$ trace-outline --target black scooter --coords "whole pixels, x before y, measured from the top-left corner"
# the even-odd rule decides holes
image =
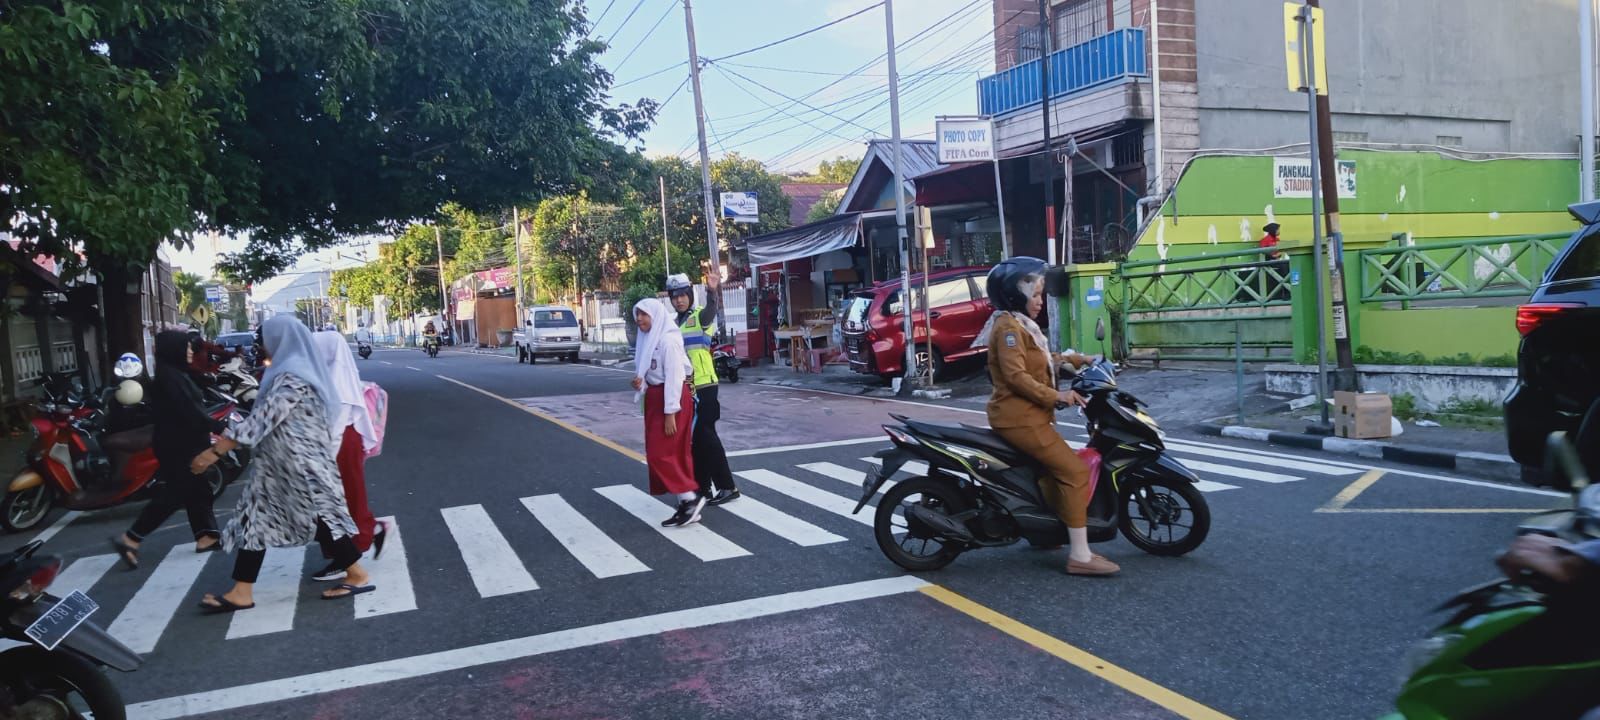
[[[918,421],[892,414],[901,424],[884,426],[895,447],[876,453],[882,465],[867,472],[857,512],[906,464],[918,460],[928,465],[927,475],[892,484],[877,504],[874,527],[877,544],[888,559],[909,571],[942,569],[966,550],[1010,545],[1024,539],[1034,546],[1053,547],[1068,543],[1067,529],[1040,491],[1038,480],[1047,471],[1029,456],[1016,450],[988,428]],[[1153,555],[1178,556],[1194,550],[1205,540],[1210,528],[1209,506],[1195,485],[1201,478],[1166,452],[1157,422],[1142,410],[1144,403],[1117,387],[1113,365],[1102,359],[1074,375],[1070,387],[1085,398],[1090,442],[1078,453],[1090,467],[1093,487],[1088,513],[1089,542],[1108,542],[1120,531],[1134,545]]]
[[[99,607],[85,594],[74,590],[61,599],[45,592],[63,567],[59,556],[34,557],[42,543],[36,540],[11,553],[0,553],[0,626],[0,637],[29,644],[0,652],[0,718],[59,719],[93,717],[99,720],[123,720],[126,716],[124,701],[99,666],[108,666],[123,672],[135,671],[142,663],[141,657],[87,618]]]
[[[357,341],[357,354],[363,359],[369,359],[373,351],[372,345],[363,341]]]

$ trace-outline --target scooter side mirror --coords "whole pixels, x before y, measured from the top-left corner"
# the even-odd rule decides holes
[[[1582,490],[1590,486],[1590,480],[1574,446],[1564,431],[1551,432],[1546,441],[1546,449],[1544,458],[1545,472],[1553,488],[1574,491]]]

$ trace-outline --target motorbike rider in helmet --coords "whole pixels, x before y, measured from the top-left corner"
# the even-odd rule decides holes
[[[1081,405],[1085,399],[1070,390],[1057,391],[1055,381],[1055,366],[1067,362],[1078,368],[1092,360],[1071,350],[1053,357],[1045,336],[1035,320],[1043,309],[1046,262],[1032,257],[1014,257],[995,266],[987,276],[987,294],[994,311],[973,346],[989,346],[987,363],[994,390],[986,408],[991,429],[1013,447],[1035,459],[1049,471],[1040,481],[1040,491],[1069,529],[1070,551],[1066,571],[1073,575],[1112,575],[1120,569],[1115,563],[1089,550],[1087,531],[1090,480],[1088,466],[1054,429],[1056,404]]]
[[[711,351],[717,314],[716,297],[721,282],[714,273],[707,276],[707,298],[705,306],[694,307],[694,291],[686,274],[669,275],[666,287],[693,371],[692,380],[696,398],[695,419],[691,444],[691,450],[699,492],[706,497],[709,505],[720,505],[739,498],[741,494],[735,484],[723,444],[716,430],[716,423],[720,416],[720,403],[718,397],[718,379]]]

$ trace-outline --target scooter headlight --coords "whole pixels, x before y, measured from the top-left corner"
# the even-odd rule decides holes
[[[1454,633],[1440,633],[1416,642],[1404,655],[1400,671],[1400,683],[1402,687],[1409,683],[1417,674],[1440,657],[1449,647],[1462,639],[1462,635]]]

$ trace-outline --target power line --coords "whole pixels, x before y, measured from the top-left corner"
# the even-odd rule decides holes
[[[628,52],[618,64],[613,68],[613,72],[619,71],[622,67],[657,30],[676,7],[676,0],[670,0],[666,9],[651,28],[647,32]]]
[[[779,72],[835,77],[888,78],[886,74],[855,73],[833,72],[801,69],[797,68],[788,68],[718,61],[723,65],[758,70],[765,70]]]
[[[615,4],[616,0],[610,0],[605,7],[598,18],[591,24],[591,27],[596,27],[599,23],[603,21],[606,16]]]
[[[811,34],[854,18],[872,10],[881,7],[883,3],[879,2],[837,19],[786,37],[752,48],[716,58],[706,60],[707,63],[719,60],[724,60],[756,52]]]
[[[613,39],[626,27],[628,23],[643,5],[646,0],[639,0],[632,9],[619,25],[607,37],[608,44]]]
[[[804,118],[799,117],[789,113],[773,104],[761,98],[734,80],[727,70],[713,63],[711,67],[724,75],[737,88],[759,102],[776,111],[815,129],[842,139],[851,139],[821,127]]]
[[[687,61],[683,61],[678,63],[647,74],[612,86],[613,90],[661,75],[674,69],[687,65]]]
[[[663,101],[657,106],[657,112],[659,112],[665,108],[682,90],[689,82],[690,78],[686,76],[677,88]]]
[[[843,120],[843,119],[829,111],[810,105],[800,100],[774,89],[735,70],[726,70],[718,66],[712,65],[725,75],[729,73],[794,103],[799,104],[813,111],[818,112],[833,118]],[[871,130],[860,125],[856,125],[864,130]],[[846,120],[845,122],[855,125],[855,123]]]

